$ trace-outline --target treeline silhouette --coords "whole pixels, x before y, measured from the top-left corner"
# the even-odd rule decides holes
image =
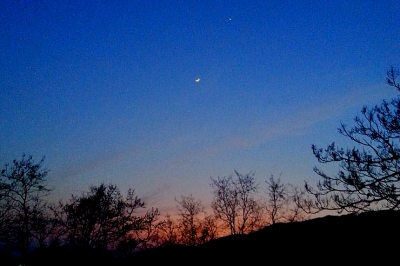
[[[278,264],[301,264],[306,263],[310,265],[355,263],[357,265],[362,263],[384,265],[391,263],[397,258],[398,247],[397,242],[400,236],[398,226],[400,222],[400,212],[392,210],[383,210],[360,213],[334,216],[326,216],[293,223],[279,223],[267,226],[253,233],[224,236],[196,246],[177,244],[153,248],[135,252],[123,257],[117,257],[97,251],[78,250],[72,251],[65,247],[41,249],[31,254],[29,265],[41,265],[45,266],[61,263],[65,265],[117,265],[126,266],[144,263],[152,265],[161,264],[186,265],[190,264],[209,265],[227,265]],[[20,265],[15,259],[6,261],[3,256],[2,265]]]
[[[52,264],[56,258],[66,261],[86,259],[97,260],[101,263],[108,261],[121,261],[133,254],[147,250],[163,247],[191,247],[198,246],[227,235],[242,235],[254,232],[267,225],[279,222],[293,222],[305,219],[305,212],[300,210],[294,199],[299,196],[298,190],[272,176],[265,182],[266,188],[265,198],[259,197],[259,186],[252,172],[244,175],[235,170],[233,175],[211,178],[211,185],[215,193],[211,206],[213,213],[207,213],[200,200],[196,200],[192,195],[176,198],[176,214],[163,214],[156,208],[146,208],[145,203],[136,194],[134,189],[129,189],[124,197],[116,185],[102,183],[97,186],[92,186],[85,192],[80,195],[72,195],[70,199],[53,203],[45,200],[52,191],[46,187],[46,178],[48,170],[43,168],[44,157],[39,163],[35,163],[32,157],[23,154],[22,158],[6,165],[1,172],[1,190],[0,251],[7,265]]]

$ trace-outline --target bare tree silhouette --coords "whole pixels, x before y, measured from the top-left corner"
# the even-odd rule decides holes
[[[335,175],[329,175],[315,166],[314,170],[322,179],[315,189],[306,182],[305,189],[313,198],[303,201],[303,206],[307,206],[309,211],[333,210],[339,212],[345,211],[353,213],[379,209],[399,209],[400,203],[400,149],[399,145],[400,133],[400,97],[388,101],[384,100],[380,105],[373,108],[363,107],[361,111],[362,116],[356,116],[354,120],[356,126],[349,128],[344,124],[338,129],[339,133],[354,142],[358,147],[344,149],[339,147],[333,142],[324,149],[312,145],[313,153],[320,163],[339,163],[340,171]],[[400,84],[396,82],[400,72],[392,66],[387,73],[386,83],[400,91]]]
[[[261,218],[260,214],[261,210],[261,207],[255,198],[258,188],[254,177],[254,173],[251,172],[245,175],[244,175],[235,170],[236,179],[231,175],[227,177],[218,177],[217,179],[211,178],[212,181],[211,186],[213,189],[214,198],[211,206],[216,217],[224,223],[229,230],[231,234],[242,234],[250,232],[256,229]]]
[[[43,198],[51,192],[46,186],[46,177],[49,171],[41,167],[44,161],[44,157],[36,164],[32,157],[23,154],[21,159],[17,160],[13,160],[12,164],[8,164],[1,170],[0,179],[0,241],[14,247],[20,252],[25,263],[30,248],[34,239],[34,232],[39,233],[39,229],[43,229],[42,224],[44,218],[46,214],[45,212],[47,208],[46,203]]]

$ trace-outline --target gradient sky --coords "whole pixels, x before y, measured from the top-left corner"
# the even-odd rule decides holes
[[[272,175],[281,177],[284,182],[302,186],[304,180],[314,183],[320,179],[312,170],[318,163],[311,151],[311,143],[323,147],[335,141],[339,144],[351,144],[337,133],[340,123],[350,124],[364,105],[372,106],[397,95],[397,91],[385,84],[386,71],[392,66],[400,67],[400,4],[399,0],[379,1],[179,1],[52,1],[1,0],[0,5],[0,93],[2,101],[0,108],[0,166],[22,157],[23,153],[32,155],[37,162],[45,155],[44,166],[50,170],[48,180],[56,199],[68,199],[71,194],[79,195],[91,185],[98,185],[102,182],[116,184],[123,193],[130,187],[151,206],[167,211],[176,206],[173,198],[191,194],[208,206],[212,196],[210,177],[227,176],[237,171],[244,174],[253,171],[261,186]]]

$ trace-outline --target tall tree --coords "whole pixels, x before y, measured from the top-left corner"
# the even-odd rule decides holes
[[[213,192],[214,196],[211,206],[214,212],[215,216],[225,224],[229,230],[231,234],[243,234],[251,231],[257,229],[258,225],[257,225],[261,218],[260,213],[261,209],[258,202],[255,198],[256,193],[258,189],[258,185],[254,177],[254,173],[251,172],[244,175],[235,170],[236,179],[231,175],[227,177],[218,177],[217,179],[211,178],[212,182],[211,185],[214,190]]]
[[[275,179],[273,175],[271,175],[270,179],[265,181],[267,185],[267,191],[266,189],[267,196],[267,200],[265,208],[266,208],[266,213],[271,223],[274,224],[285,219],[285,217],[289,203],[288,186],[281,182],[280,178]]]
[[[265,181],[267,185],[266,190],[267,198],[265,206],[266,211],[265,212],[271,224],[274,224],[278,222],[290,222],[301,221],[306,218],[303,210],[298,203],[303,199],[303,195],[304,191],[302,191],[297,187],[290,184],[283,183],[279,176],[276,180],[272,174],[270,179]]]
[[[160,246],[169,246],[174,245],[179,243],[179,227],[173,219],[170,214],[167,214],[163,220],[160,227],[159,226],[160,233],[159,231],[160,241]]]
[[[218,225],[214,215],[208,215],[202,220],[201,224],[201,228],[200,243],[202,244],[207,242],[218,238],[219,234]]]
[[[178,204],[177,206],[179,213],[178,212],[179,217],[178,219],[181,236],[181,242],[187,245],[192,246],[199,245],[202,231],[201,216],[204,212],[204,208],[201,203],[201,201],[195,199],[192,195],[188,196],[182,195],[180,199],[176,199]]]
[[[143,216],[136,217],[136,221],[137,227],[133,232],[134,238],[138,244],[135,250],[143,250],[153,248],[162,245],[163,240],[161,235],[163,227],[165,222],[161,218],[161,212],[156,208],[152,208],[146,212]]]
[[[91,186],[89,192],[78,197],[73,195],[68,204],[61,204],[64,211],[64,225],[68,230],[68,240],[70,244],[83,250],[91,251],[95,250],[103,252],[117,247],[120,241],[127,240],[127,235],[134,230],[140,228],[139,220],[135,218],[134,211],[138,208],[144,207],[142,200],[136,196],[133,189],[129,189],[126,198],[122,196],[117,186],[112,184],[106,185],[103,183],[99,186]]]
[[[364,211],[380,209],[399,209],[400,203],[400,149],[399,145],[400,133],[400,97],[388,101],[384,100],[381,104],[371,108],[364,106],[361,111],[362,116],[356,116],[354,120],[356,126],[349,128],[343,124],[338,128],[339,133],[354,142],[355,147],[346,149],[337,147],[335,143],[329,144],[325,150],[312,144],[312,152],[320,163],[338,163],[340,168],[336,175],[329,175],[315,166],[314,170],[322,179],[315,189],[306,182],[305,189],[312,196],[311,201],[305,202],[308,207],[312,206],[315,211],[327,210],[344,211],[354,213]],[[392,66],[387,73],[386,83],[390,86],[400,91],[400,84],[396,82],[400,72]]]
[[[291,202],[289,206],[288,211],[285,216],[285,220],[288,222],[296,222],[305,220],[310,218],[309,213],[305,212],[303,207],[301,204],[304,199],[304,194],[306,194],[305,190],[293,185],[289,184],[288,186],[290,189],[289,197]]]
[[[42,218],[45,216],[46,204],[43,198],[51,192],[46,186],[46,177],[49,171],[42,167],[44,157],[36,164],[32,157],[23,154],[21,160],[13,160],[12,164],[8,164],[1,170],[0,179],[0,241],[12,246],[18,250],[25,261],[33,240],[33,232],[38,230],[41,225]]]

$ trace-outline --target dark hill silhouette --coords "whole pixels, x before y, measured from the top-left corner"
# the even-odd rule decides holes
[[[363,213],[356,215],[327,216],[294,223],[282,223],[268,226],[256,232],[245,235],[234,235],[219,238],[198,246],[192,247],[181,245],[177,245],[155,248],[135,253],[125,258],[115,259],[106,254],[78,252],[70,253],[62,250],[64,249],[48,250],[28,265],[39,265],[43,266],[52,265],[106,265],[119,266],[148,265],[283,265],[362,265],[398,265],[400,250],[400,211],[378,211]],[[0,265],[20,265],[13,263],[7,263],[6,258],[0,254]]]
[[[400,252],[400,211],[379,211],[363,213],[356,215],[327,216],[294,223],[282,223],[268,226],[256,232],[246,235],[236,235],[223,237],[195,247],[188,247],[179,245],[152,249],[136,253],[120,262],[124,265],[133,265],[139,262],[150,264],[157,263],[176,265],[253,265],[266,265],[278,263],[286,265],[293,263],[304,263],[318,265],[337,263],[348,265],[348,263],[363,263],[383,265],[390,262],[397,263]]]

